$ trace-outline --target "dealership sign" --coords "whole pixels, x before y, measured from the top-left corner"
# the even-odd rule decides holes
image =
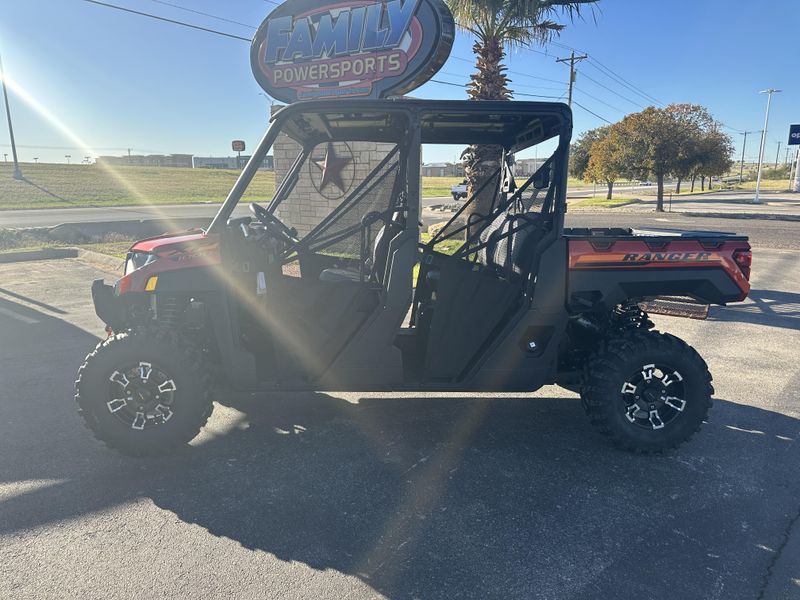
[[[452,48],[455,32],[453,17],[443,0],[288,0],[273,11],[258,29],[251,46],[251,64],[255,77],[264,90],[273,97],[287,103],[305,99],[366,97],[379,98],[407,93],[429,80],[446,61]]]
[[[800,145],[800,124],[794,124],[790,126],[790,133],[788,145]]]

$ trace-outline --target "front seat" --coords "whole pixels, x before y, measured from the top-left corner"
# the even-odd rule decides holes
[[[389,255],[390,242],[405,228],[403,214],[396,211],[389,222],[382,226],[376,235],[373,243],[372,254],[368,261],[369,270],[366,274],[365,281],[374,281],[382,285],[385,276]],[[350,269],[330,268],[322,271],[319,277],[320,281],[333,283],[346,282],[361,282],[361,273],[357,270]]]

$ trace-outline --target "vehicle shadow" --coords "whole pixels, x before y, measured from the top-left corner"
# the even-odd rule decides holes
[[[800,294],[773,290],[752,289],[748,296],[749,302],[735,304],[724,307],[712,306],[709,315],[709,320],[727,322],[732,321],[749,323],[774,327],[793,329],[800,329]]]
[[[716,402],[712,420],[690,445],[662,456],[638,456],[613,449],[592,430],[576,398],[361,398],[354,403],[329,394],[282,394],[226,399],[204,434],[186,452],[159,460],[129,460],[94,444],[80,426],[66,384],[57,383],[46,398],[11,398],[0,406],[0,433],[9,441],[0,482],[48,482],[0,502],[0,536],[19,533],[146,498],[181,520],[252,549],[319,570],[331,569],[358,578],[387,598],[489,598],[708,597],[721,583],[745,597],[755,597],[772,556],[764,547],[777,547],[787,524],[783,516],[797,510],[799,420],[778,413],[722,400]],[[90,347],[91,336],[61,321],[49,368],[65,372],[77,367],[73,347]],[[5,383],[19,388],[38,371]],[[65,359],[61,344],[73,346],[72,358]]]

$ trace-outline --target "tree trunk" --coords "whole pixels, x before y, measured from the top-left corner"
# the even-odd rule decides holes
[[[682,178],[679,177],[677,180],[676,191],[676,195],[679,195],[681,192],[681,188]]]
[[[607,196],[606,200],[611,200],[613,195],[613,190],[614,182],[612,181],[607,181],[607,189],[608,187]]]
[[[708,181],[708,190],[712,190],[712,177],[709,176]]]
[[[692,175],[691,180],[691,192],[694,192],[695,188],[696,175]]]
[[[705,176],[703,175],[701,175],[701,191],[705,191]]]
[[[656,174],[657,182],[657,203],[656,212],[664,212],[663,200],[664,196],[664,175],[665,174],[661,173]]]
[[[476,58],[476,73],[471,75],[471,81],[466,88],[470,100],[510,100],[511,96],[504,64],[505,53],[502,39],[491,37],[477,40],[473,47]],[[468,181],[468,193],[470,198],[501,165],[502,151],[501,146],[485,145],[471,145],[464,153],[465,175]],[[474,201],[468,210],[467,219],[473,214],[487,215],[495,200],[496,182],[492,182]]]

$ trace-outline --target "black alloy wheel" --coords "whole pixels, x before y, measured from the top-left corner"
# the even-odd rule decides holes
[[[581,398],[592,425],[617,445],[627,450],[649,453],[657,452],[676,447],[689,440],[707,418],[712,402],[713,387],[707,365],[693,348],[676,337],[652,331],[634,331],[602,342],[585,363],[581,386]]]

